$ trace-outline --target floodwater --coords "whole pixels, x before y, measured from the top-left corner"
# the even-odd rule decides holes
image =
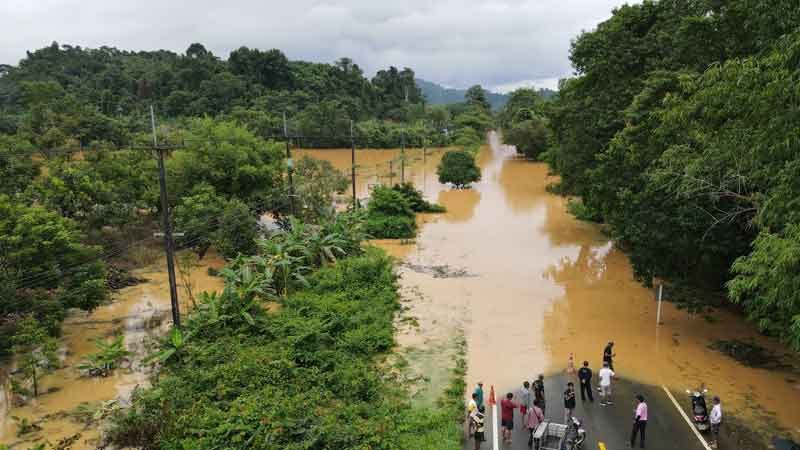
[[[478,157],[483,179],[468,190],[452,190],[436,181],[435,168],[444,151],[427,149],[424,158],[420,149],[406,151],[405,177],[423,190],[427,199],[445,205],[447,214],[419,215],[420,230],[415,242],[378,242],[402,261],[400,272],[404,305],[415,320],[400,323],[398,337],[400,344],[417,352],[435,353],[421,364],[423,374],[440,389],[449,366],[434,354],[461,331],[467,341],[468,385],[480,380],[505,391],[538,374],[566,370],[571,352],[577,365],[586,358],[595,371],[600,367],[603,347],[609,339],[615,341],[617,374],[647,384],[664,385],[677,393],[704,384],[712,394],[721,396],[726,412],[744,419],[755,428],[766,430],[776,426],[800,435],[800,380],[798,358],[787,356],[783,362],[794,367],[770,370],[747,367],[707,346],[717,339],[737,339],[754,343],[779,354],[790,353],[785,347],[758,334],[753,326],[728,311],[714,311],[712,322],[664,302],[661,327],[657,327],[655,294],[634,280],[629,260],[595,225],[575,220],[566,210],[566,200],[546,192],[546,186],[553,182],[546,165],[515,158],[513,149],[500,144],[497,134],[490,134],[490,145],[483,148]],[[357,196],[365,197],[373,185],[398,181],[397,150],[365,150],[357,152]],[[298,153],[331,161],[338,169],[350,173],[350,150],[307,150]]]
[[[74,450],[95,449],[100,432],[96,425],[87,427],[70,416],[83,402],[94,408],[113,399],[125,403],[136,386],[146,386],[151,370],[142,364],[142,359],[157,337],[165,333],[171,325],[169,290],[164,260],[158,264],[136,271],[133,275],[148,281],[115,292],[112,303],[100,307],[91,313],[75,312],[65,321],[61,340],[62,368],[42,378],[40,388],[43,392],[54,390],[20,407],[13,406],[11,390],[6,379],[0,392],[0,443],[11,445],[13,449],[27,449],[33,441],[42,442],[48,441],[54,445],[79,433],[80,437],[69,449]],[[130,367],[118,369],[106,378],[82,376],[77,367],[88,353],[96,352],[94,338],[111,338],[119,333],[123,334],[126,347],[133,355]],[[213,255],[207,255],[191,273],[192,292],[213,291],[222,288],[222,280],[207,274],[208,267],[221,268],[223,261]],[[39,432],[17,437],[17,424],[12,416],[24,418],[36,423],[43,429]],[[179,286],[179,297],[183,313],[190,306],[183,289]]]

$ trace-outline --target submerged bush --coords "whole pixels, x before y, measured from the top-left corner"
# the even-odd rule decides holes
[[[414,212],[407,198],[400,192],[391,188],[380,186],[373,190],[368,206],[365,226],[365,230],[372,238],[412,238],[416,232],[416,225]]]

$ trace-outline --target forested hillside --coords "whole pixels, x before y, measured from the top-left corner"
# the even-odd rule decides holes
[[[446,88],[436,83],[417,78],[415,81],[421,90],[422,94],[428,103],[437,105],[440,104],[444,105],[465,102],[466,89]],[[498,110],[504,106],[508,98],[508,95],[487,91],[486,96],[493,110]]]
[[[125,269],[141,262],[126,260],[127,256],[158,244],[152,233],[161,229],[158,172],[155,158],[149,150],[153,139],[149,110],[153,104],[157,119],[156,136],[160,144],[176,147],[166,155],[167,203],[175,223],[185,235],[176,242],[179,248],[195,249],[200,258],[212,247],[225,258],[254,253],[260,215],[267,212],[282,220],[292,213],[312,223],[331,214],[332,193],[348,185],[342,174],[327,165],[300,160],[294,170],[295,195],[290,203],[284,141],[284,113],[291,146],[350,147],[352,120],[355,144],[360,148],[455,145],[476,147],[493,122],[483,89],[473,90],[467,102],[453,105],[425,106],[412,69],[387,68],[368,80],[354,61],[344,58],[331,65],[288,60],[279,50],[263,51],[241,47],[224,60],[193,43],[183,55],[165,51],[131,52],[108,48],[91,49],[55,44],[29,53],[17,66],[2,66],[0,77],[0,258],[0,356],[11,351],[18,326],[28,316],[48,335],[57,335],[68,308],[91,310],[107,299],[111,288],[125,284]]]
[[[637,276],[647,284],[656,278],[670,281],[672,293],[695,291],[690,297],[703,302],[724,291],[730,300],[743,308],[764,332],[781,337],[800,350],[800,154],[800,30],[800,9],[794,0],[750,0],[704,1],[664,0],[617,8],[610,19],[575,39],[569,56],[578,75],[562,82],[558,99],[546,109],[552,144],[545,157],[561,177],[561,190],[583,200],[575,209],[584,217],[606,222],[614,238],[629,253]]]

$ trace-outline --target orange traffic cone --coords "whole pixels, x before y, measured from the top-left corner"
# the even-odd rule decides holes
[[[491,384],[489,397],[488,404],[492,406],[493,406],[496,404],[494,388]]]

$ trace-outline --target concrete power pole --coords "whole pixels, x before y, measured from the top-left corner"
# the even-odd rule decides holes
[[[162,224],[166,254],[172,313],[173,323],[175,327],[180,328],[180,315],[175,272],[174,259],[174,244],[168,203],[164,157],[164,148],[159,146],[156,131],[154,109],[151,103],[150,108],[151,123],[153,139],[153,149],[157,154],[158,162]]]

